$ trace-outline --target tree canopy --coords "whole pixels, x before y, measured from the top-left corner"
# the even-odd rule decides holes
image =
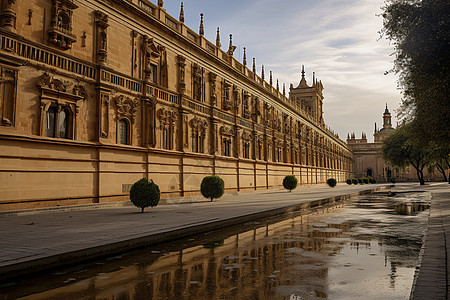
[[[382,13],[384,20],[382,34],[393,43],[395,50],[395,58],[393,71],[399,74],[399,85],[403,90],[403,99],[399,116],[409,121],[414,120],[419,130],[415,134],[424,139],[440,143],[442,147],[449,147],[450,133],[450,102],[449,97],[450,61],[450,1],[446,0],[387,0]]]

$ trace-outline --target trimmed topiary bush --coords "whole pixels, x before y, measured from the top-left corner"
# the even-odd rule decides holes
[[[374,183],[374,179],[370,177],[367,179],[369,179],[369,183],[372,184]]]
[[[133,204],[137,207],[141,208],[141,212],[144,212],[145,207],[153,207],[158,205],[160,198],[160,191],[158,186],[151,179],[149,182],[147,178],[143,178],[138,181],[134,183],[130,190],[130,199]]]
[[[363,183],[365,184],[369,184],[369,179],[367,178],[363,178]]]
[[[224,193],[224,182],[222,178],[218,176],[212,175],[214,176],[207,176],[202,179],[200,190],[201,188],[201,194],[206,198],[210,198],[212,202],[214,198],[220,198]]]
[[[362,178],[358,178],[357,180],[359,184],[363,184],[363,179]]]
[[[352,184],[352,179],[347,179],[346,182],[349,186],[350,185]]]
[[[297,187],[298,182],[297,178],[293,175],[287,175],[283,180],[283,187],[291,192],[291,191]]]
[[[358,180],[354,178],[353,177],[352,182],[355,186],[356,185],[358,184]]]
[[[337,183],[336,179],[332,178],[330,178],[327,180],[327,184],[332,188],[334,188],[337,184]]]
[[[374,179],[372,179],[372,183],[375,184],[376,182],[376,180]]]

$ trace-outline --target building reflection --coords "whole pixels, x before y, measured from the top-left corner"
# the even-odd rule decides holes
[[[363,238],[352,233],[352,227],[362,225],[351,221],[328,223],[321,222],[328,214],[345,205],[341,204],[267,225],[253,225],[251,230],[235,233],[230,236],[230,231],[225,234],[220,232],[214,235],[212,239],[192,241],[186,248],[179,244],[179,249],[171,249],[169,253],[156,254],[154,249],[146,249],[141,251],[132,264],[126,264],[88,278],[74,278],[70,284],[27,296],[21,299],[65,299],[106,299],[111,300],[130,299],[289,299],[296,287],[301,287],[301,293],[318,297],[328,297],[330,259],[342,252],[345,247],[354,253],[369,249],[374,242],[381,246],[391,244],[395,237],[367,236]],[[395,287],[396,269],[402,263],[395,257],[406,254],[386,251],[385,265],[390,260],[390,285]]]

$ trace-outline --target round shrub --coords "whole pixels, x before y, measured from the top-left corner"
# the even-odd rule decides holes
[[[374,179],[372,179],[372,183],[375,184],[376,182],[376,180]]]
[[[362,178],[358,178],[357,180],[359,184],[363,184],[363,179]]]
[[[354,178],[353,177],[352,182],[355,186],[356,185],[358,184],[358,180]]]
[[[369,179],[369,183],[372,184],[374,183],[374,179],[370,177],[367,179]]]
[[[214,176],[207,176],[202,179],[200,190],[201,188],[201,194],[206,198],[210,198],[212,202],[214,198],[220,198],[224,193],[224,182],[222,178],[218,176],[212,175]]]
[[[158,186],[151,179],[149,182],[147,178],[143,178],[138,181],[134,183],[130,190],[130,199],[133,204],[137,207],[141,208],[141,212],[144,212],[145,207],[153,207],[158,205],[160,198],[160,191]]]
[[[291,192],[291,191],[297,187],[298,182],[297,178],[293,175],[287,175],[283,180],[283,187]]]
[[[365,184],[369,184],[369,179],[367,178],[363,178],[363,183]]]
[[[349,186],[350,185],[352,184],[352,179],[347,179],[346,182]]]
[[[330,179],[327,179],[327,184],[332,188],[334,188],[337,184],[337,183],[336,179],[332,178],[328,178]]]

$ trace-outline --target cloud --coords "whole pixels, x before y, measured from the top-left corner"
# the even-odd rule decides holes
[[[233,44],[239,47],[235,54],[236,59],[242,59],[243,46],[247,48],[247,58],[251,66],[251,58],[256,57],[258,74],[264,64],[267,78],[269,71],[273,71],[274,81],[280,79],[280,87],[284,81],[288,90],[290,82],[297,86],[300,79],[301,66],[305,64],[308,80],[310,84],[313,70],[324,85],[324,120],[344,139],[348,132],[373,132],[374,121],[380,123],[386,101],[392,113],[400,101],[400,94],[396,87],[397,78],[393,75],[383,76],[384,71],[391,69],[393,58],[389,56],[394,50],[385,40],[379,40],[379,31],[382,27],[382,18],[377,16],[384,0],[320,0],[316,1],[280,0],[219,1],[197,0],[184,1],[185,9],[190,15],[186,17],[186,24],[194,29],[198,29],[199,12],[205,13],[205,26],[206,36],[210,41],[215,42],[216,27],[220,25],[223,49],[228,48],[228,34],[233,32]]]

